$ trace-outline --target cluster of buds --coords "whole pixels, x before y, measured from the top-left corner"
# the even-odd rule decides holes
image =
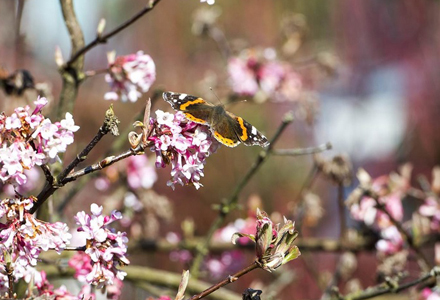
[[[115,57],[115,52],[110,52],[108,55],[109,68],[105,78],[110,85],[111,91],[106,93],[104,97],[107,100],[116,100],[121,99],[124,103],[128,100],[135,103],[140,97],[150,89],[156,78],[156,71],[154,62],[150,56],[145,54],[141,51],[139,51],[135,54]]]
[[[204,175],[203,171],[206,158],[216,151],[219,145],[207,127],[187,120],[182,112],[178,112],[174,114],[156,110],[156,119],[150,119],[150,125],[154,127],[154,132],[147,139],[155,144],[151,149],[156,153],[156,168],[163,168],[167,165],[172,164],[171,177],[167,184],[174,189],[175,184],[187,185],[189,184],[194,185],[197,189],[203,185],[199,181]]]
[[[299,257],[300,252],[297,246],[293,244],[298,235],[293,222],[284,218],[284,225],[274,224],[273,222],[265,212],[257,209],[257,218],[256,235],[241,233],[235,233],[232,237],[233,244],[235,244],[238,238],[247,237],[256,243],[256,250],[257,262],[261,268],[271,272],[290,261]]]
[[[77,230],[86,234],[86,248],[85,253],[90,256],[92,270],[84,277],[87,283],[95,285],[100,288],[106,285],[113,285],[115,278],[121,280],[125,277],[126,273],[116,268],[118,265],[122,266],[130,263],[126,257],[127,248],[126,244],[128,240],[125,233],[118,232],[116,233],[112,232],[107,226],[114,221],[122,218],[122,215],[114,210],[110,216],[102,216],[103,207],[92,203],[91,208],[92,215],[88,215],[84,211],[78,212],[75,217],[76,223],[80,226]]]
[[[24,171],[32,168],[37,165],[55,161],[59,153],[65,152],[68,145],[72,144],[74,139],[73,134],[80,128],[75,125],[72,115],[70,113],[66,113],[65,119],[59,122],[53,123],[41,114],[41,110],[47,103],[46,98],[38,98],[34,103],[36,106],[32,112],[29,106],[16,108],[14,113],[10,117],[0,113],[0,179],[3,183],[8,182],[12,182],[21,185],[25,183],[27,179]]]
[[[50,249],[55,250],[59,253],[64,250],[71,237],[66,224],[60,222],[52,223],[47,223],[34,218],[29,212],[33,205],[35,198],[31,197],[29,198],[23,198],[3,199],[0,203],[0,218],[6,221],[0,224],[0,260],[2,267],[9,266],[9,270],[3,270],[2,275],[6,275],[5,271],[11,272],[15,279],[18,280],[28,274],[27,269],[31,266],[36,266],[38,255],[42,252]]]
[[[300,76],[288,63],[278,60],[275,50],[269,48],[264,50],[258,49],[248,49],[244,50],[237,56],[230,58],[228,62],[228,72],[233,91],[240,96],[250,96],[255,97],[258,101],[263,102],[270,98],[277,101],[294,101],[299,99],[302,89],[302,81]]]

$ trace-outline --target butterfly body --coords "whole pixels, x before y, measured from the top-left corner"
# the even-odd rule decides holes
[[[225,110],[222,105],[214,105],[201,98],[185,94],[166,92],[163,95],[164,100],[170,104],[175,110],[183,112],[188,120],[208,126],[216,139],[221,143],[229,147],[235,147],[241,142],[247,146],[257,145],[264,147],[269,145],[267,138],[262,134],[252,125],[243,119]]]

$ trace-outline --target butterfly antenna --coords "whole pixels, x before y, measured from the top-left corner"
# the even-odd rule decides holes
[[[220,99],[215,92],[212,87],[209,87],[209,88],[211,91],[215,96],[218,100],[222,106],[225,106],[223,103]]]

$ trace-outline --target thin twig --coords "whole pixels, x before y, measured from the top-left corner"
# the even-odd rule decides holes
[[[152,10],[161,0],[153,0],[155,1],[150,1],[149,5],[145,7],[128,20],[123,23],[108,33],[104,35],[97,35],[95,39],[91,42],[77,51],[71,57],[66,63],[64,68],[66,69],[70,67],[72,64],[86,53],[97,45],[102,43],[106,43],[108,39],[112,37],[135,22],[143,16]]]
[[[97,144],[102,138],[104,136],[111,131],[111,127],[116,117],[114,116],[107,116],[103,124],[99,129],[96,135],[91,141],[75,158],[57,177],[55,181],[51,182],[47,181],[45,186],[38,196],[36,201],[30,211],[33,214],[59,187],[63,186],[66,182],[65,180],[67,176],[78,164],[86,159],[88,154]]]
[[[259,266],[257,262],[253,262],[251,265],[238,272],[233,275],[228,277],[222,281],[212,286],[199,294],[194,296],[189,299],[192,300],[200,299],[212,293],[222,287],[235,281],[240,277],[257,268],[259,268]]]
[[[319,169],[315,163],[314,163],[305,181],[301,187],[299,192],[296,198],[294,203],[298,203],[297,204],[296,216],[294,217],[295,221],[295,226],[298,231],[301,232],[301,228],[303,219],[305,214],[305,207],[303,199],[303,195],[304,191],[310,189],[312,186],[319,173]]]
[[[69,246],[65,248],[64,251],[85,251],[87,249],[86,246],[70,247]],[[54,250],[56,249],[52,249],[50,250]]]
[[[61,213],[78,192],[82,190],[85,185],[90,182],[91,178],[82,180],[76,182],[76,183],[61,202],[57,209],[58,212]],[[111,156],[112,153],[116,153],[120,152],[123,148],[127,146],[127,137],[129,132],[133,130],[132,127],[127,127],[116,139],[112,144],[112,145],[108,150],[105,155],[107,157]],[[153,105],[161,96],[164,90],[159,89],[155,89],[153,92],[150,103]],[[144,110],[143,110],[136,116],[135,116],[133,120],[141,120],[144,115]],[[99,174],[94,171],[93,176],[97,176]],[[88,167],[93,169],[93,166]],[[133,155],[136,153],[134,151]]]
[[[378,195],[372,193],[367,191],[367,195],[373,198],[376,202],[376,207],[381,211],[386,214],[391,222],[398,230],[405,240],[409,246],[415,253],[419,261],[419,265],[421,266],[422,270],[426,271],[430,269],[430,264],[426,257],[421,250],[415,243],[413,237],[405,230],[400,222],[395,219],[385,207],[384,205],[380,203],[378,199]]]
[[[300,238],[294,242],[304,255],[309,252],[344,252],[349,251],[354,253],[363,251],[368,252],[376,251],[375,245],[377,241],[375,238],[361,239],[355,243],[343,243],[338,239],[318,238],[308,237],[306,238]],[[203,238],[193,238],[191,239],[186,239],[184,244],[176,243],[169,243],[166,239],[152,240],[147,239],[132,243],[129,243],[129,248],[133,250],[139,250],[151,252],[170,252],[185,249],[193,252],[203,240]],[[251,251],[255,251],[255,243],[239,244],[235,245],[229,242],[211,242],[208,249],[210,253],[221,253],[225,251],[230,251],[235,249],[239,249]],[[428,239],[426,239],[426,243],[428,243]]]
[[[212,224],[206,235],[205,240],[201,243],[197,249],[190,272],[193,277],[197,278],[201,263],[205,254],[206,253],[214,233],[222,224],[228,214],[237,206],[238,198],[242,190],[256,173],[263,163],[273,150],[272,149],[274,145],[288,125],[293,121],[293,115],[289,112],[284,118],[276,133],[272,139],[268,148],[261,152],[256,161],[243,178],[236,186],[231,196],[222,204],[217,217]]]
[[[344,186],[342,182],[339,182],[337,187],[338,191],[338,206],[340,222],[340,237],[341,241],[344,241],[346,237],[347,226],[346,225],[345,205],[344,200]]]
[[[174,287],[176,291],[181,281],[181,273],[178,274],[158,269],[148,268],[150,267],[132,266],[129,265],[122,268],[127,274],[123,280],[136,283],[141,282],[148,282],[160,286]],[[48,278],[59,278],[63,276],[67,278],[72,278],[74,271],[72,268],[66,268],[60,269],[53,265],[40,267],[46,272]],[[213,299],[218,300],[240,300],[242,296],[226,289],[222,289],[209,296]],[[210,284],[202,281],[191,278],[188,284],[186,291],[193,294],[198,293],[210,287]]]
[[[48,165],[46,164],[42,164],[40,167],[42,170],[45,176],[46,180],[49,184],[53,184],[55,178],[54,178]]]
[[[296,156],[319,153],[330,149],[332,148],[332,147],[331,143],[325,143],[327,144],[323,144],[316,147],[303,148],[291,149],[279,149],[273,150],[273,155],[282,156]]]
[[[138,155],[139,151],[131,149],[120,154],[115,156],[111,156],[104,159],[99,162],[81,169],[77,171],[72,173],[63,180],[63,184],[73,181],[74,181],[80,177],[100,170],[128,157],[136,155]],[[148,144],[147,147],[152,145]]]
[[[440,271],[435,267],[428,273],[424,275],[413,281],[407,282],[409,283],[400,284],[397,282],[388,282],[377,286],[372,288],[369,288],[360,293],[356,291],[356,295],[351,294],[343,297],[342,299],[347,300],[362,300],[371,298],[386,294],[394,293],[398,293],[404,290],[429,280],[429,279],[437,277]]]
[[[231,55],[232,51],[227,39],[226,38],[222,30],[215,26],[214,25],[211,29],[210,27],[209,33],[210,37],[215,41],[217,45],[225,60],[228,60]]]

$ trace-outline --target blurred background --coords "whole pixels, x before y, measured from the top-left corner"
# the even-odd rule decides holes
[[[107,68],[106,52],[115,50],[118,55],[126,55],[141,50],[152,57],[156,65],[157,78],[151,90],[135,103],[114,102],[114,111],[121,121],[121,132],[129,128],[155,90],[166,90],[197,95],[216,103],[216,97],[209,87],[222,99],[229,96],[227,61],[213,38],[195,33],[194,23],[200,8],[215,8],[219,14],[215,28],[220,29],[235,54],[246,48],[272,48],[303,77],[302,93],[316,99],[311,117],[296,101],[235,102],[227,108],[247,120],[271,138],[280,124],[285,111],[293,110],[296,118],[276,145],[278,149],[306,147],[331,142],[334,149],[323,154],[327,157],[344,152],[351,159],[355,170],[362,165],[373,177],[388,173],[404,162],[413,162],[416,173],[430,176],[431,168],[440,161],[440,110],[439,1],[383,0],[358,1],[342,0],[280,0],[276,1],[254,0],[217,0],[213,7],[195,0],[163,0],[153,11],[119,34],[86,54],[84,70],[98,70]],[[4,0],[0,2],[0,67],[11,73],[18,69],[27,69],[38,83],[47,83],[54,97],[52,105],[56,105],[61,86],[61,81],[54,58],[55,47],[59,45],[66,60],[70,54],[70,43],[58,2],[50,0],[25,0],[19,27],[17,13],[18,1]],[[152,188],[155,193],[167,197],[172,205],[174,214],[166,220],[160,219],[159,237],[165,237],[169,231],[179,232],[182,221],[190,217],[194,220],[196,236],[205,234],[216,214],[212,206],[231,194],[236,184],[253,164],[261,148],[240,146],[233,149],[222,147],[208,159],[201,189],[178,186],[175,191],[166,186],[170,169],[157,170],[158,179]],[[229,221],[247,215],[246,203],[256,196],[266,211],[292,216],[303,186],[313,165],[312,156],[295,157],[271,157],[239,196],[242,209],[230,215]],[[64,156],[68,160],[92,138],[102,123],[104,113],[110,103],[102,97],[109,90],[103,75],[95,75],[81,85],[73,113],[76,123],[82,127],[75,135],[76,145]],[[142,8],[148,1],[96,0],[75,0],[77,16],[84,31],[86,43],[94,38],[99,20],[105,17],[108,30],[125,21]],[[315,237],[337,238],[339,234],[337,215],[336,188],[328,182],[317,178],[313,191],[320,196],[323,209],[322,219],[316,225],[303,227],[300,238]],[[284,289],[279,299],[315,299],[322,294],[302,260],[298,259],[284,268],[295,270],[297,280]],[[116,195],[110,191],[101,194],[91,183],[77,194],[62,212],[67,219],[80,208],[87,209],[92,200],[104,203]],[[132,262],[138,259],[145,265],[180,272],[186,263],[169,261],[167,254],[155,253],[133,253]],[[374,252],[358,256],[363,287],[375,282]],[[273,280],[273,275],[257,270],[230,288],[240,293],[247,287],[254,287],[256,278],[267,284]],[[337,260],[337,254],[313,254],[319,270],[332,272]],[[0,92],[0,109],[7,112],[29,100]],[[115,140],[109,135],[90,155],[87,162],[92,163],[103,157]],[[168,104],[158,98],[151,108],[172,111]],[[286,30],[286,23],[295,25],[291,31]],[[295,50],[288,52],[287,41]],[[242,259],[251,261],[251,253]]]

